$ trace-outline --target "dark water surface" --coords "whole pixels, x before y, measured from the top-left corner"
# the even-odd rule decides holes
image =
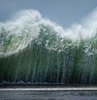
[[[90,91],[88,91],[82,90],[84,91],[80,90],[74,90],[76,91],[72,90],[53,90],[55,91],[51,90],[46,91],[48,90],[41,90],[27,89],[28,90],[21,88],[23,89],[15,89],[17,88],[13,89],[8,88],[6,89],[0,89],[0,100],[97,100],[97,91],[92,91],[94,90]]]

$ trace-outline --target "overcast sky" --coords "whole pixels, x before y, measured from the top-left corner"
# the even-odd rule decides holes
[[[23,9],[35,9],[39,11],[42,15],[43,17],[48,18],[57,23],[60,25],[64,26],[62,27],[67,27],[73,24],[74,23],[79,23],[83,17],[87,16],[90,13],[97,7],[97,0],[0,0],[0,21],[2,22],[8,20],[11,15],[16,12]]]

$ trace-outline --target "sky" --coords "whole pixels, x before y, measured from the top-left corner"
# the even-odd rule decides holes
[[[4,22],[8,20],[14,13],[20,11],[20,10],[29,9],[33,9],[37,10],[41,13],[44,18],[47,18],[53,21],[54,22],[58,23],[57,24],[62,26],[65,27],[65,28],[70,26],[74,23],[80,23],[80,21],[94,10],[97,6],[97,0],[0,0],[0,22]]]

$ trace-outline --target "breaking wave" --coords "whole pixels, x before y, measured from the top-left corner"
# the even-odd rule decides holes
[[[72,28],[64,29],[53,22],[47,19],[43,18],[39,12],[35,10],[24,10],[26,11],[21,11],[18,13],[16,13],[12,20],[4,23],[0,23],[0,82],[6,81],[15,82],[19,82],[21,81],[35,83],[36,82],[45,83],[43,82],[52,83],[84,83],[93,84],[97,83],[97,79],[96,81],[97,75],[97,31],[96,33],[97,25],[97,12],[96,10],[91,14],[86,19],[81,22],[81,24],[75,24],[70,27]]]

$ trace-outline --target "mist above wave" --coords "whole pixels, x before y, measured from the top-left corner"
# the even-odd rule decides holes
[[[81,39],[85,39],[93,37],[96,35],[97,17],[97,12],[96,10],[91,14],[87,18],[86,20],[81,23],[83,24],[75,24],[71,26],[71,27],[67,29],[63,29],[63,27],[59,26],[55,23],[47,19],[43,18],[41,14],[38,11],[34,10],[23,10],[25,11],[21,11],[17,13],[16,13],[12,19],[13,20],[8,21],[4,23],[0,23],[0,56],[5,55],[7,55],[18,52],[18,51],[22,50],[27,47],[27,45],[31,44],[33,41],[34,40],[36,39],[37,43],[40,44],[44,36],[45,36],[48,38],[45,41],[45,47],[49,49],[55,49],[59,47],[64,48],[64,39],[70,40],[72,42],[80,41]],[[52,42],[52,43],[49,42],[53,41]],[[43,36],[41,36],[42,34]]]

